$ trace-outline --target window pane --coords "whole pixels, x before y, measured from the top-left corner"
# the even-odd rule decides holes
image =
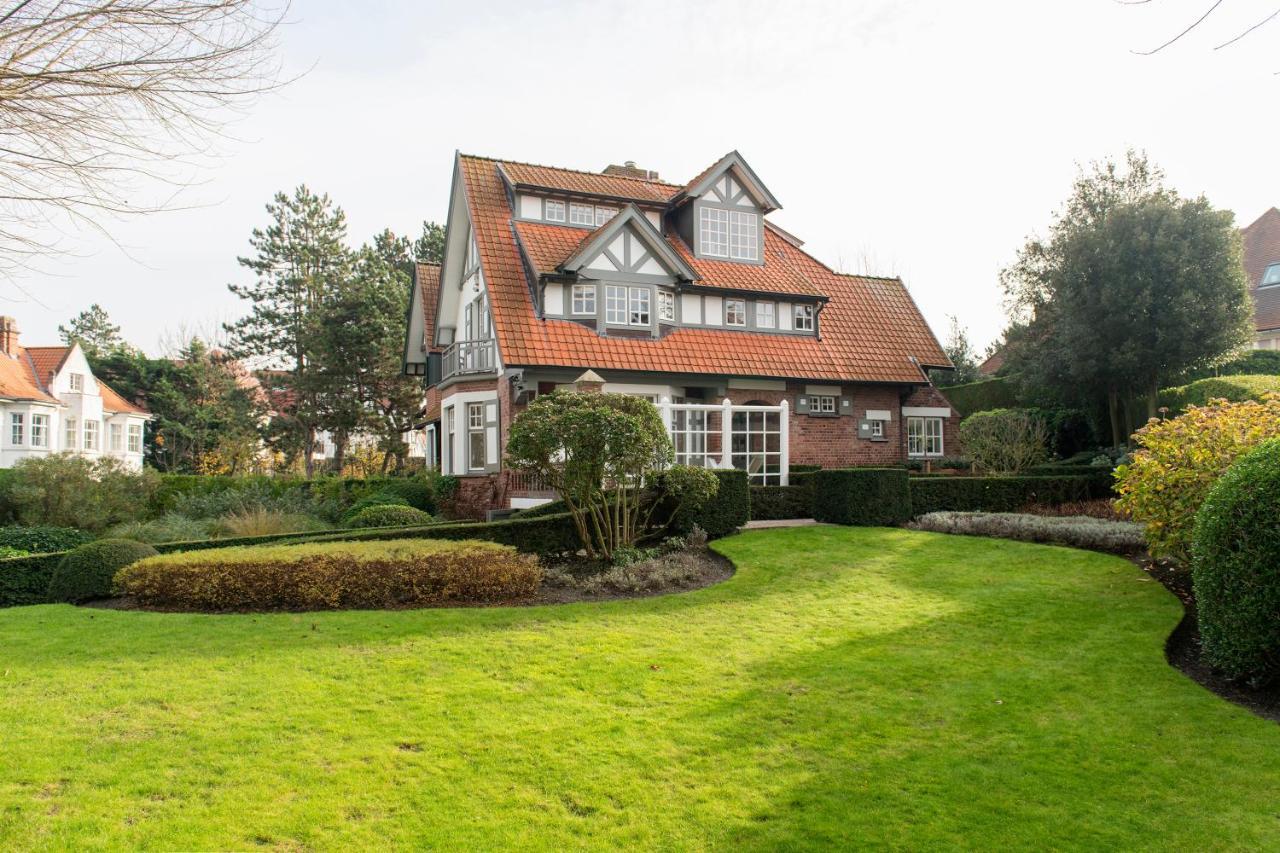
[[[729,255],[729,212],[715,208],[703,207],[700,214],[700,248],[703,255],[724,257]]]
[[[595,225],[595,210],[593,206],[574,203],[570,203],[570,221],[573,224],[590,225]]]
[[[796,305],[794,309],[794,327],[798,330],[813,330],[813,307],[809,305]]]
[[[574,285],[572,291],[572,313],[577,314],[592,315],[596,314],[596,289],[594,285]]]
[[[774,328],[776,324],[775,313],[776,307],[775,303],[769,302],[758,302],[756,305],[756,325],[760,328]]]
[[[545,204],[545,213],[547,221],[554,221],[563,222],[565,219],[565,206],[563,202],[547,200]]]
[[[595,211],[595,225],[600,226],[612,219],[617,213],[617,209],[613,208],[596,206]]]
[[[627,324],[627,287],[609,285],[606,290],[606,322],[613,324]]]
[[[675,321],[675,305],[674,294],[666,291],[659,291],[658,296],[659,316],[659,320],[670,321]]]
[[[485,437],[483,431],[469,433],[469,468],[472,470],[479,470],[485,468]]]
[[[730,215],[730,256],[737,259],[752,260],[758,259],[758,231],[757,214],[734,211]]]
[[[637,325],[646,326],[650,325],[650,307],[651,291],[647,288],[630,288],[631,307],[629,321],[631,325]]]
[[[746,310],[744,300],[726,300],[724,304],[725,306],[725,319],[726,325],[745,325],[746,320],[745,316]]]
[[[1268,265],[1265,271],[1260,285],[1270,285],[1280,283],[1280,263]]]

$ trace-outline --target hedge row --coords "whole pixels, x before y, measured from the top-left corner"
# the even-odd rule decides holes
[[[932,512],[957,511],[1012,512],[1033,503],[1053,505],[1105,497],[1110,493],[1110,478],[1088,475],[1078,476],[934,477],[925,476],[912,478],[910,484],[910,498],[912,514],[917,516]]]
[[[979,412],[1002,408],[1016,408],[1020,406],[1020,400],[1011,382],[1006,378],[994,378],[945,388],[943,392],[954,407],[964,416]]]
[[[751,517],[751,495],[748,475],[744,470],[713,470],[720,484],[714,498],[698,510],[684,513],[677,520],[675,526],[679,532],[686,532],[695,525],[707,532],[709,538],[723,537],[743,526]]]
[[[769,520],[807,518],[812,517],[813,511],[812,501],[813,491],[811,485],[790,485],[786,486],[752,486],[750,490],[750,516],[752,520]]]
[[[491,522],[448,523],[409,528],[379,528],[359,530],[341,530],[328,533],[296,533],[179,543],[164,543],[155,547],[161,554],[251,545],[289,544],[309,542],[376,541],[396,539],[474,539],[510,545],[525,553],[556,555],[575,552],[581,547],[571,518],[567,513],[533,518],[514,518]],[[0,607],[46,603],[50,580],[66,551],[0,560]]]
[[[362,498],[385,491],[400,494],[412,507],[434,513],[436,499],[450,497],[457,481],[449,477],[439,477],[433,484],[440,494],[432,494],[432,486],[420,475],[401,477],[387,476],[364,478],[321,477],[310,479],[261,475],[223,476],[164,474],[152,499],[150,508],[153,513],[160,514],[170,509],[179,496],[189,494],[215,494],[232,489],[241,489],[251,486],[262,489],[275,498],[297,491],[349,505]]]
[[[1188,406],[1206,406],[1211,399],[1224,398],[1231,402],[1240,402],[1248,400],[1262,401],[1264,395],[1270,393],[1280,393],[1280,375],[1230,375],[1200,379],[1185,385],[1162,390],[1159,395],[1160,406],[1170,408],[1170,414],[1175,415],[1185,412]]]
[[[898,468],[854,468],[825,470],[814,473],[813,516],[817,521],[851,525],[893,525],[907,521],[911,516],[911,495],[908,484],[909,476],[906,470]]]

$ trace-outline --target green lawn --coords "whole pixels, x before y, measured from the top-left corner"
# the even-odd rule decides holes
[[[1161,645],[1181,613],[1174,598],[1123,559],[1029,544],[874,529],[815,527],[751,532],[716,544],[740,566],[738,576],[715,588],[660,599],[550,608],[236,616],[145,614],[43,606],[0,611],[0,849],[445,847],[454,849],[618,847],[791,849],[799,847],[1276,848],[1280,843],[1280,727],[1218,699],[1164,664]]]

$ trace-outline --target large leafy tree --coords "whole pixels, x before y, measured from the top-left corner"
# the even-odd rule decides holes
[[[968,335],[967,329],[962,326],[955,315],[948,315],[949,329],[944,349],[954,368],[950,370],[930,370],[930,377],[940,388],[973,382],[980,378],[977,355]]]
[[[265,229],[254,228],[250,240],[254,255],[240,258],[238,262],[256,276],[250,284],[229,284],[230,291],[250,303],[250,314],[225,327],[232,337],[232,353],[238,357],[255,357],[283,370],[279,399],[289,401],[281,415],[287,421],[291,447],[301,450],[306,474],[314,473],[310,448],[326,419],[324,406],[334,400],[333,378],[318,360],[325,347],[324,337],[332,327],[322,323],[326,300],[349,275],[350,263],[345,215],[326,195],[318,195],[302,184],[290,196],[279,192],[266,208],[270,221]]]
[[[1230,212],[1214,209],[1204,197],[1185,199],[1164,185],[1162,172],[1139,153],[1130,151],[1123,166],[1108,160],[1078,175],[1072,193],[1044,239],[1032,238],[1001,276],[1014,321],[1007,333],[1006,363],[1029,390],[1077,405],[1106,407],[1114,444],[1124,443],[1133,419],[1124,409],[1131,398],[1145,399],[1148,417],[1156,414],[1157,394],[1163,380],[1228,358],[1248,341],[1250,307],[1238,236]]]
[[[65,344],[79,343],[82,349],[90,359],[105,355],[115,350],[128,348],[121,334],[121,327],[111,322],[109,315],[99,304],[95,303],[72,319],[67,325],[58,327],[60,336]]]

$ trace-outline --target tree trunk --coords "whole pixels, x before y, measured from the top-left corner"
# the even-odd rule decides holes
[[[1158,379],[1153,378],[1148,389],[1147,398],[1148,418],[1149,420],[1158,418],[1158,406],[1159,384]]]
[[[314,463],[313,454],[315,438],[315,431],[313,427],[308,426],[305,430],[304,439],[303,456],[304,474],[306,478],[310,479],[314,473]]]
[[[1120,422],[1120,415],[1119,396],[1118,392],[1111,389],[1108,393],[1108,411],[1112,436],[1112,447],[1118,449],[1121,445],[1124,438],[1124,434]]]
[[[345,457],[348,440],[348,436],[345,430],[340,430],[333,433],[333,439],[335,446],[334,467],[336,476],[342,477],[345,465]]]

